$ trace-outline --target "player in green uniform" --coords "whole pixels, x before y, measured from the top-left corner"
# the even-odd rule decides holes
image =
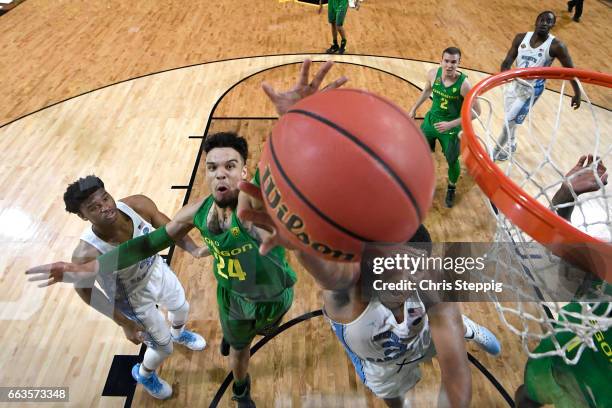
[[[246,140],[232,133],[219,133],[208,136],[204,144],[206,154],[206,182],[211,195],[182,208],[169,223],[152,233],[126,242],[95,260],[82,264],[59,262],[29,269],[27,273],[36,276],[29,280],[46,280],[43,286],[65,281],[73,281],[87,278],[96,273],[120,270],[138,262],[177,242],[195,227],[199,230],[211,254],[215,257],[214,274],[217,281],[217,298],[222,329],[225,341],[230,345],[230,365],[234,376],[233,397],[239,408],[256,407],[250,395],[250,378],[247,373],[250,356],[250,343],[257,333],[266,333],[275,328],[292,303],[293,295],[292,287],[296,280],[296,276],[286,261],[283,248],[279,247],[264,256],[259,254],[259,245],[270,233],[249,223],[241,223],[236,216],[236,209],[240,200],[241,208],[250,208],[253,201],[244,195],[239,196],[238,183],[247,177],[246,161],[248,153]],[[298,83],[285,93],[276,93],[265,83],[263,89],[280,112],[297,97],[301,99],[318,91],[322,81],[333,65],[331,61],[324,64],[311,82],[308,82],[311,62],[307,59],[302,67]],[[344,76],[327,85],[326,89],[336,88],[348,81]],[[257,173],[253,182],[258,183]]]
[[[578,362],[574,365],[566,364],[560,356],[530,359],[525,368],[525,385],[518,388],[516,397],[517,407],[522,408],[538,407],[544,404],[552,404],[558,408],[579,408],[612,407],[612,389],[609,384],[612,374],[612,333],[609,329],[603,332],[598,332],[592,337],[597,350],[585,348]],[[570,342],[566,356],[570,359],[574,358],[581,341],[575,334],[566,331],[557,333],[555,337],[561,347]],[[547,338],[540,342],[534,352],[541,353],[556,350],[551,338]],[[581,309],[580,303],[572,302],[562,308],[569,312],[579,313]],[[600,303],[596,312],[604,313],[608,308],[608,303]]]
[[[460,166],[459,159],[460,147],[458,135],[461,129],[460,122],[460,112],[464,98],[470,90],[471,86],[465,75],[457,70],[461,57],[461,51],[455,47],[449,47],[443,51],[440,67],[432,69],[428,72],[427,81],[420,96],[408,114],[414,119],[417,110],[433,92],[432,107],[426,115],[422,124],[421,128],[433,152],[435,148],[435,140],[439,141],[448,164],[448,185],[446,197],[446,206],[450,208],[454,205],[456,183],[460,174]],[[473,110],[480,115],[480,108],[477,102]]]
[[[517,389],[515,400],[518,408],[540,407],[544,404],[552,404],[557,408],[612,407],[612,389],[609,384],[612,373],[612,333],[608,330],[596,332],[592,340],[597,350],[586,348],[575,365],[566,364],[562,358],[557,356],[529,359],[525,368],[524,384]],[[594,159],[591,155],[581,157],[574,168],[565,177],[577,174],[562,185],[553,198],[552,203],[556,207],[575,201],[572,191],[577,195],[599,190],[601,186],[607,184],[607,169],[601,161],[597,165],[597,175],[590,169]],[[566,357],[573,360],[582,340],[572,332],[559,330],[554,336],[561,347],[568,344]],[[533,352],[540,353],[556,350],[552,338],[543,339]],[[570,221],[574,206],[570,205],[557,209],[558,215]],[[597,315],[610,314],[608,303],[602,302],[593,312]],[[580,313],[581,305],[577,302],[572,302],[562,308],[569,312]],[[603,282],[605,292],[609,297],[611,286]],[[575,323],[580,323],[578,318],[567,316]]]
[[[326,50],[326,53],[331,54],[338,52],[340,54],[344,54],[347,42],[346,37],[346,33],[344,27],[344,22],[348,7],[348,0],[328,0],[328,21],[331,27],[333,43],[330,48]],[[338,47],[337,35],[339,31],[341,38],[341,43]],[[322,10],[322,0],[319,0],[319,14]]]

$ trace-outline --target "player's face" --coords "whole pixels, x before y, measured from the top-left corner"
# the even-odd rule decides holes
[[[540,35],[548,35],[549,31],[551,30],[555,23],[555,19],[554,15],[550,13],[542,14],[536,21],[535,28],[536,33]]]
[[[80,205],[80,214],[81,218],[88,220],[95,225],[109,225],[114,223],[119,216],[115,201],[113,198],[104,188],[99,189]]]
[[[456,72],[460,61],[460,57],[458,54],[454,54],[444,53],[442,59],[441,65],[446,75],[454,75]]]
[[[206,179],[208,187],[217,205],[222,208],[235,208],[237,204],[239,191],[238,187],[238,183],[246,178],[246,167],[241,156],[235,149],[227,147],[221,148],[214,148],[207,154],[206,161]]]

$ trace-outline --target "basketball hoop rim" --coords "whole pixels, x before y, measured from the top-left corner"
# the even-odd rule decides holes
[[[469,172],[486,195],[502,213],[522,230],[534,239],[550,248],[554,253],[565,258],[567,254],[559,254],[562,244],[583,244],[590,249],[593,255],[604,260],[605,269],[596,268],[596,274],[610,282],[612,278],[612,261],[612,245],[584,233],[550,210],[524,191],[505,174],[491,159],[476,135],[472,126],[471,107],[478,96],[491,89],[517,78],[526,79],[559,79],[570,80],[576,78],[583,82],[612,88],[612,75],[583,69],[551,67],[541,67],[539,68],[522,68],[502,72],[484,79],[474,86],[465,98],[461,111],[462,134],[461,147],[462,156]],[[593,272],[593,267],[576,262],[582,266]]]

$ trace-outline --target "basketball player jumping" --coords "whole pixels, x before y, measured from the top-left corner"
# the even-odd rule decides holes
[[[144,341],[147,347],[142,364],[136,364],[131,371],[133,376],[154,398],[165,399],[172,395],[172,388],[166,381],[159,379],[155,371],[173,351],[173,342],[184,345],[193,350],[202,350],[207,344],[200,335],[184,329],[189,309],[183,288],[177,277],[160,256],[156,254],[114,274],[100,274],[75,283],[75,290],[87,304],[111,318],[122,327],[127,338],[136,344]],[[94,176],[86,176],[69,185],[64,195],[66,210],[91,223],[90,227],[84,232],[78,245],[73,253],[72,261],[79,265],[95,259],[100,255],[111,251],[115,246],[132,238],[144,235],[166,224],[170,219],[158,210],[153,201],[142,195],[129,196],[116,202],[105,189],[102,180]],[[208,255],[206,248],[200,248],[186,235],[177,244],[197,258]],[[157,303],[168,310],[168,319],[172,327],[168,327],[164,317],[156,307]],[[95,287],[94,281],[98,281],[104,293]]]
[[[445,203],[449,209],[454,205],[456,186],[460,173],[460,163],[459,158],[460,148],[459,133],[461,129],[461,122],[460,113],[464,97],[469,93],[471,87],[466,75],[457,70],[461,57],[461,51],[455,47],[449,47],[443,51],[440,67],[432,69],[428,72],[427,79],[421,94],[408,114],[414,118],[418,109],[433,92],[433,100],[432,105],[420,127],[434,152],[435,148],[435,141],[439,141],[448,164],[448,184]],[[480,115],[480,107],[477,102],[473,109],[476,114]]]
[[[552,403],[556,408],[609,407],[612,400],[612,390],[608,384],[612,373],[612,333],[609,329],[604,332],[597,332],[592,339],[596,349],[585,348],[576,365],[567,365],[561,357],[555,356],[529,359],[525,368],[524,379],[526,383],[518,388],[515,397],[518,408],[533,408]],[[560,207],[556,213],[570,222],[574,206],[562,206],[565,204],[575,202],[571,190],[578,196],[590,192],[598,191],[602,186],[607,184],[608,175],[607,170],[602,161],[597,164],[596,174],[589,168],[593,162],[593,156],[582,156],[576,165],[566,176],[577,175],[569,179],[572,185],[563,184],[553,198],[553,205]],[[577,346],[581,343],[573,332],[561,331],[554,336],[561,347],[572,342]],[[556,350],[552,338],[543,339],[533,352],[542,353]],[[562,308],[566,311],[580,314],[582,308],[579,302],[571,302]],[[602,302],[593,313],[600,315],[610,312],[609,303]],[[570,359],[575,358],[577,348],[569,346],[566,356]],[[605,231],[609,234],[605,238],[610,241],[609,231]],[[605,284],[608,291],[611,287]]]
[[[556,15],[551,11],[544,11],[537,16],[535,24],[535,31],[517,34],[501,66],[501,71],[510,70],[514,61],[516,68],[545,67],[550,66],[556,57],[564,67],[573,68],[573,63],[566,45],[549,33],[556,23]],[[493,153],[493,159],[503,161],[508,159],[510,153],[516,151],[517,143],[515,137],[515,128],[517,124],[522,124],[529,111],[531,105],[535,103],[543,92],[545,79],[538,79],[527,84],[514,80],[507,88],[504,95],[505,121],[503,129]],[[576,81],[570,81],[575,95],[571,98],[571,106],[577,109],[581,103],[581,91]]]
[[[296,250],[297,258],[323,289],[324,313],[351,360],[361,380],[376,396],[384,400],[387,406],[400,408],[404,406],[404,396],[420,379],[419,363],[428,361],[436,354],[439,361],[442,379],[438,407],[468,407],[471,400],[471,375],[468,365],[463,338],[472,339],[490,354],[496,355],[500,353],[500,344],[494,335],[487,329],[462,316],[456,304],[438,302],[431,299],[422,299],[416,291],[373,291],[373,280],[380,277],[385,283],[394,283],[414,278],[405,270],[388,270],[382,275],[373,275],[371,264],[373,257],[391,253],[388,246],[380,248],[373,246],[361,263],[343,263],[327,261]],[[259,248],[263,253],[279,245],[294,247],[275,230],[273,222],[261,204],[262,195],[259,187],[243,181],[239,188],[255,200],[250,209],[246,207],[239,210],[240,217],[272,232]],[[419,243],[431,242],[427,230],[421,226],[411,241]],[[409,244],[394,252],[411,251]],[[420,256],[417,249],[413,249],[413,256]]]
[[[199,230],[215,260],[213,272],[217,281],[217,299],[224,338],[230,346],[230,366],[234,375],[233,398],[240,408],[256,407],[250,395],[250,379],[248,372],[250,353],[249,345],[257,333],[269,333],[278,325],[292,303],[295,275],[285,259],[284,249],[280,247],[263,256],[258,255],[258,246],[268,233],[250,224],[240,222],[235,213],[239,194],[238,183],[247,177],[246,162],[248,151],[246,140],[232,133],[218,133],[207,137],[203,147],[206,152],[206,182],[211,195],[184,207],[163,227],[150,234],[133,239],[92,261],[81,265],[62,262],[32,268],[25,272],[34,276],[29,280],[45,280],[44,286],[68,280],[81,279],[96,273],[109,273],[137,263],[181,240],[195,227]],[[323,80],[333,65],[331,61],[325,63],[309,83],[309,71],[311,63],[308,59],[302,66],[299,81],[289,92],[301,99],[318,91]],[[340,88],[347,80],[344,76],[328,85],[325,89]],[[264,83],[263,89],[270,96],[271,88]],[[282,101],[276,104],[277,109],[282,109]]]

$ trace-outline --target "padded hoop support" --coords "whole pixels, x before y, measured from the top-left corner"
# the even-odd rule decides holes
[[[461,113],[463,130],[461,148],[463,160],[468,170],[479,186],[501,212],[522,230],[534,239],[543,244],[556,255],[584,270],[592,272],[607,282],[612,284],[612,245],[597,239],[579,230],[540,203],[524,191],[508,177],[503,172],[488,155],[474,131],[471,118],[471,107],[478,96],[495,87],[511,81],[515,78],[528,79],[536,79],[540,78],[569,80],[578,79],[583,82],[612,88],[612,75],[598,72],[570,68],[544,67],[542,68],[524,68],[506,71],[487,78],[475,85],[464,100]]]

